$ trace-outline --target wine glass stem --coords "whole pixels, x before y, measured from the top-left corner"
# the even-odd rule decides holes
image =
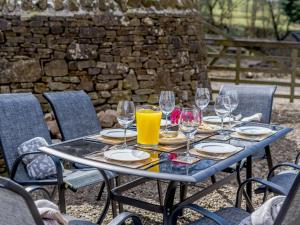
[[[127,126],[124,126],[124,144],[123,145],[126,149],[127,145],[126,133],[127,131]]]
[[[187,146],[186,157],[190,157],[190,151],[189,153],[190,147],[190,137],[188,137],[187,140]]]
[[[221,120],[221,134],[225,133],[224,132],[224,118],[222,115]]]
[[[165,131],[168,131],[168,114],[166,114],[166,118],[165,127]]]
[[[232,116],[232,109],[230,108],[229,121],[229,125],[231,128],[232,124],[232,120],[231,122],[232,118],[231,120]]]

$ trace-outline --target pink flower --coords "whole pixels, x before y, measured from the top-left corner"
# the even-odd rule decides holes
[[[178,124],[180,117],[181,113],[181,109],[179,108],[175,108],[172,112],[170,116],[170,121],[171,119],[172,124]]]

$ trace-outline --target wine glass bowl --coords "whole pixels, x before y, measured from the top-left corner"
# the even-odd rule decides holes
[[[175,107],[175,96],[174,92],[170,91],[162,91],[160,94],[159,105],[162,112],[166,117],[166,122],[165,127],[162,134],[163,136],[168,137],[168,136],[172,137],[174,136],[174,132],[169,132],[168,129],[168,118],[170,114],[171,114]]]
[[[221,121],[221,129],[220,134],[224,134],[224,118],[230,114],[230,109],[229,104],[230,106],[230,100],[229,96],[221,95],[220,95],[216,98],[214,107],[216,115],[220,117]]]
[[[191,157],[189,152],[190,146],[190,140],[194,135],[196,133],[199,126],[200,116],[200,114],[197,108],[195,107],[191,108],[184,108],[182,109],[179,121],[179,130],[186,136],[187,140],[187,150],[184,159],[185,161],[189,162],[193,160],[193,157]]]
[[[238,95],[237,91],[233,90],[226,90],[224,93],[224,95],[229,97],[230,100],[228,104],[228,102],[225,102],[225,107],[227,107],[230,111],[229,115],[230,119],[230,127],[232,124],[231,125],[232,117],[233,110],[234,112],[237,108],[239,103]]]
[[[127,128],[134,122],[135,118],[135,107],[133,102],[125,100],[126,101],[121,101],[118,103],[117,110],[117,120],[120,125],[124,128],[124,143],[122,147],[125,148],[127,148],[126,135]]]
[[[197,88],[195,96],[195,103],[197,107],[203,111],[208,105],[210,101],[210,93],[208,88]]]

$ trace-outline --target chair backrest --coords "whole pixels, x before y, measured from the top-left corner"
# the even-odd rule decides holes
[[[44,225],[44,224],[34,203],[30,195],[21,186],[10,180],[6,178],[0,177],[0,224],[11,225]]]
[[[96,112],[89,96],[83,91],[70,91],[66,92],[60,92],[44,93],[44,96],[50,104],[54,113],[57,122],[62,136],[63,140],[69,140],[93,134],[100,132],[101,129],[99,121],[97,117]]]
[[[274,225],[293,225],[300,224],[300,174],[299,172],[289,192],[275,221]]]
[[[18,156],[17,151],[17,147],[24,142],[30,139],[37,137],[44,137],[50,145],[51,141],[49,132],[46,124],[44,120],[44,116],[39,102],[37,98],[31,93],[19,93],[15,94],[0,94],[0,142],[3,153],[9,172],[11,172],[12,166],[14,162]]]
[[[262,117],[261,122],[266,123],[270,123],[273,103],[273,97],[276,90],[276,86],[248,85],[224,85],[220,91],[220,94],[224,94],[227,91],[233,90],[237,91],[239,100],[239,104],[237,108],[234,112],[234,114],[240,114],[244,117],[250,116],[256,113],[262,113]]]

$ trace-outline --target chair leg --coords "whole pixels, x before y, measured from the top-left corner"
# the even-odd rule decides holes
[[[162,189],[160,180],[157,180],[157,188],[158,192],[159,202],[160,206],[163,206],[164,202],[163,201]]]
[[[66,210],[65,195],[65,189],[64,184],[58,184],[58,190],[59,204],[59,208],[61,212],[61,213],[66,214]]]
[[[105,182],[102,182],[98,195],[96,200],[99,201],[101,200],[105,186]]]
[[[58,188],[57,187],[59,186],[55,185],[53,188],[52,192],[51,193],[51,199],[53,202],[54,199]]]
[[[121,178],[122,177],[118,176],[115,178],[116,186],[116,187],[120,186],[121,182]],[[122,213],[124,211],[123,206],[123,204],[122,203],[118,203],[119,209],[119,213]]]
[[[114,219],[117,215],[117,210],[116,201],[112,200],[111,202],[112,212],[113,217]],[[115,187],[114,180],[115,179],[111,179],[110,181],[111,185],[111,189],[113,189]]]
[[[216,183],[216,178],[213,174],[213,176],[211,176],[211,180],[212,184]]]

